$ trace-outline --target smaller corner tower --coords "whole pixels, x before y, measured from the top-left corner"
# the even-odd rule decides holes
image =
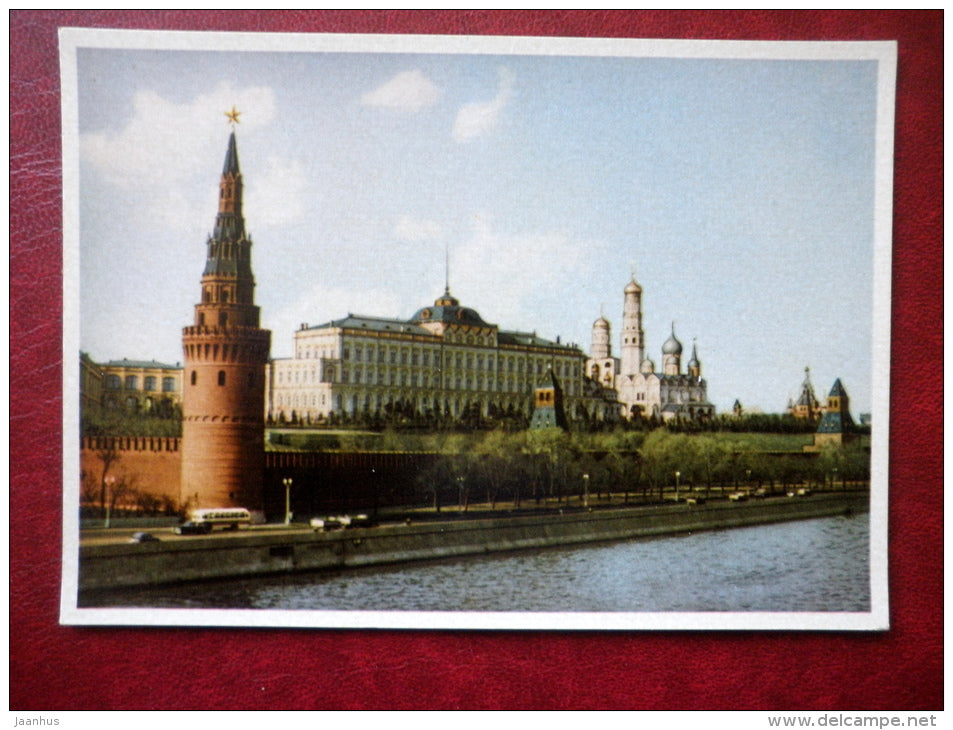
[[[530,425],[530,429],[540,429],[557,427],[568,431],[568,421],[566,417],[562,389],[556,376],[550,367],[544,380],[534,390],[534,410]]]
[[[828,396],[826,408],[815,435],[815,445],[820,445],[824,443],[836,443],[845,444],[855,439],[857,435],[855,425],[849,411],[849,398],[839,378],[835,382]]]

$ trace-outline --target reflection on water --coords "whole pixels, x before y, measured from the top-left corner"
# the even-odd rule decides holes
[[[835,517],[668,537],[467,558],[385,567],[213,582],[196,585],[123,591],[95,598],[95,604],[112,606],[404,611],[604,611],[608,612],[737,611],[825,612],[870,610],[868,514],[851,517]]]

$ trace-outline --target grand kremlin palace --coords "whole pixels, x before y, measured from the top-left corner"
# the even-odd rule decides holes
[[[460,305],[448,289],[431,305],[418,310],[409,321],[352,315],[317,326],[302,325],[295,333],[293,357],[269,361],[266,373],[266,408],[269,419],[320,421],[334,414],[380,413],[397,404],[420,412],[459,417],[476,407],[483,416],[495,411],[531,414],[533,390],[550,370],[562,383],[567,414],[572,418],[616,420],[620,409],[614,393],[585,377],[586,354],[576,345],[547,340],[534,333],[506,331],[484,321],[475,310]]]

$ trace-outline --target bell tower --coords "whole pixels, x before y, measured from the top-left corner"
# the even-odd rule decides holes
[[[192,508],[239,506],[254,510],[263,509],[265,367],[269,357],[271,332],[260,328],[260,312],[254,301],[255,282],[251,266],[252,239],[246,234],[242,208],[243,185],[234,130],[229,138],[221,180],[218,211],[213,232],[206,241],[207,255],[202,277],[200,302],[194,306],[194,322],[183,329],[184,362],[181,502]],[[234,108],[228,115],[233,124],[238,121]]]
[[[622,322],[621,345],[621,374],[630,376],[639,373],[644,354],[644,333],[642,327],[642,287],[636,282],[634,274],[624,290],[625,295]]]

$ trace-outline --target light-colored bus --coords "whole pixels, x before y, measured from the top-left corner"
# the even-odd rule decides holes
[[[230,529],[238,529],[238,525],[247,525],[252,523],[252,516],[248,509],[240,508],[215,508],[213,509],[198,509],[191,512],[190,519],[194,524],[208,525],[210,529],[215,526],[226,526]]]

